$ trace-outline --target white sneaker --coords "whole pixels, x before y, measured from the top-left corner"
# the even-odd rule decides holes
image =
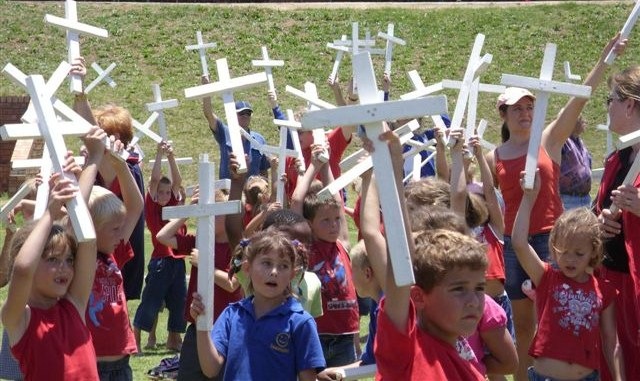
[[[536,292],[530,279],[527,279],[522,283],[521,288],[522,292],[533,301],[535,301],[536,297]]]

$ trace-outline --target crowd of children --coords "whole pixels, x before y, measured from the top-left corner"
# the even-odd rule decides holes
[[[275,163],[245,139],[248,171],[241,173],[229,141],[228,126],[214,113],[210,98],[203,101],[204,115],[221,151],[220,177],[231,179],[231,189],[215,189],[215,201],[242,200],[242,213],[215,217],[215,252],[213,329],[199,330],[195,322],[205,314],[207,301],[197,292],[198,258],[214,255],[196,250],[196,234],[186,230],[187,219],[163,220],[161,208],[185,203],[187,197],[170,142],[160,142],[144,199],[138,164],[120,160],[108,151],[123,151],[132,137],[131,118],[126,110],[113,105],[93,110],[83,94],[76,99],[76,109],[95,126],[84,138],[85,162],[81,168],[69,155],[63,172],[44,180],[51,188],[45,214],[11,233],[3,246],[0,286],[8,282],[8,294],[1,311],[3,328],[2,377],[31,380],[132,380],[131,356],[142,353],[141,332],[149,332],[147,348],[154,347],[157,316],[165,306],[169,314],[167,348],[179,353],[177,380],[337,380],[349,369],[376,363],[376,380],[504,380],[513,373],[515,380],[632,380],[640,377],[639,268],[636,257],[640,203],[639,183],[622,184],[639,146],[615,152],[608,158],[594,213],[584,207],[563,212],[558,186],[561,148],[572,132],[587,100],[573,97],[543,133],[538,174],[533,189],[523,187],[523,172],[536,96],[524,89],[508,88],[498,97],[497,110],[503,120],[503,144],[485,154],[477,136],[465,137],[462,129],[428,131],[436,140],[437,155],[425,178],[404,184],[404,151],[398,135],[386,124],[381,138],[391,153],[393,171],[385,180],[365,171],[355,208],[360,240],[351,248],[344,192],[328,196],[320,191],[340,175],[339,163],[358,126],[342,126],[328,133],[326,146],[315,142],[310,131],[298,134],[304,163],[289,158],[284,178],[266,173]],[[387,243],[384,216],[380,213],[379,180],[397,186],[416,284],[397,285],[389,257],[403,254]],[[633,67],[613,77],[608,104],[612,130],[624,134],[640,129],[640,69]],[[123,277],[123,267],[137,257],[131,241],[143,215],[154,246],[136,314],[129,315],[129,292]],[[97,238],[77,243],[63,205],[80,195],[87,203]],[[604,58],[612,50],[621,55],[627,41],[616,36],[608,43],[585,83],[595,88],[604,78]],[[265,138],[249,128],[253,109],[247,101],[236,102],[237,122],[262,144]],[[361,352],[359,297],[371,298],[366,346]],[[337,78],[328,82],[340,106],[359,102],[352,82],[345,102]],[[25,200],[13,211],[31,219],[33,203]],[[283,119],[274,90],[267,94],[275,118]],[[287,184],[283,203],[275,202],[276,184],[284,180]],[[520,288],[526,278],[536,286],[532,301]],[[387,72],[383,79],[385,100],[389,100],[391,79]],[[83,75],[84,63],[78,59],[71,71]],[[167,157],[170,175],[162,175],[162,160]],[[361,136],[365,151],[372,151],[370,138]],[[199,203],[197,187],[188,202]],[[185,259],[192,265],[187,284]],[[20,366],[8,375],[10,362]],[[451,142],[447,157],[446,134]],[[474,166],[481,181],[474,181]]]

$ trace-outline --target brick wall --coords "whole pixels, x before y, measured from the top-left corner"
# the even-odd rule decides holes
[[[19,156],[14,155],[14,149],[16,146],[16,141],[4,141],[0,140],[0,193],[8,192],[12,194],[16,191],[20,184],[25,180],[27,176],[34,176],[38,169],[32,170],[27,170],[13,173],[11,169],[11,160],[14,158],[30,158],[33,154],[33,147],[37,145],[42,145],[41,141],[37,144],[28,144],[28,142],[23,142],[19,143],[20,151],[15,153]],[[20,118],[26,110],[30,100],[29,96],[2,96],[0,99],[0,125],[11,123],[20,123]]]

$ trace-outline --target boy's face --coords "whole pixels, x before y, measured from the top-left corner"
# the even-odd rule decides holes
[[[162,182],[158,184],[157,191],[157,203],[161,206],[166,206],[170,200],[171,199],[171,195],[172,189],[171,184],[167,184]]]
[[[455,268],[448,273],[441,282],[430,291],[426,292],[415,285],[411,293],[422,320],[422,327],[431,334],[447,342],[454,343],[459,336],[468,336],[475,331],[484,311],[484,304],[485,274],[483,270],[471,270],[467,268]]]
[[[360,297],[376,297],[375,295],[371,295],[370,285],[371,283],[370,278],[371,272],[371,268],[367,266],[363,267],[359,266],[353,266],[352,271],[352,279],[357,292]]]
[[[112,253],[124,238],[122,230],[123,228],[123,216],[118,216],[96,228],[99,233],[96,238],[96,244],[99,252],[107,254]]]
[[[314,238],[329,242],[336,242],[340,236],[341,214],[339,207],[327,205],[324,205],[319,207],[314,218],[310,223]]]

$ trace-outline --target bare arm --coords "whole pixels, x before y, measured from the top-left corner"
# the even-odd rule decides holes
[[[549,124],[545,129],[543,133],[542,143],[551,157],[559,164],[561,155],[561,148],[572,133],[576,122],[588,100],[587,98],[583,98],[571,97],[556,119]],[[627,40],[618,41],[620,37],[618,33],[607,43],[594,67],[588,75],[583,84],[592,88],[592,95],[601,82],[608,66],[604,61],[609,52],[614,49],[617,55],[623,54],[626,47]]]
[[[367,255],[375,277],[379,285],[386,286],[387,250],[387,244],[385,239],[380,230],[380,206],[378,194],[371,169],[363,175],[361,190],[361,198],[362,210],[360,229],[365,245]]]
[[[290,209],[295,212],[303,216],[303,206],[305,197],[313,181],[320,170],[322,163],[316,160],[317,154],[322,148],[320,145],[314,144],[312,147],[311,162],[303,176],[299,177],[291,198]]]
[[[335,81],[334,79],[333,81],[331,77],[328,78],[327,83],[331,89],[334,95],[337,107],[338,106],[343,106],[347,104],[343,96],[338,77],[336,76]]]
[[[472,136],[469,142],[477,162],[483,187],[483,193],[488,210],[490,223],[496,233],[501,237],[504,235],[504,217],[498,201],[491,171],[482,150],[478,136]]]
[[[613,301],[601,314],[601,327],[600,327],[602,343],[602,350],[611,374],[613,380],[620,381],[624,379],[624,370],[622,354],[619,346],[616,327],[615,312],[615,304]]]
[[[175,160],[175,155],[173,146],[171,144],[167,144],[165,148],[165,154],[167,158],[170,170],[171,175],[172,187],[172,192],[175,197],[179,200],[181,199],[182,178],[181,173],[177,164]]]
[[[150,196],[152,200],[157,201],[157,190],[160,180],[162,176],[161,163],[163,156],[163,147],[167,143],[163,141],[157,144],[156,155],[149,182],[147,189]]]
[[[518,366],[518,357],[514,342],[505,326],[481,332],[480,335],[485,346],[490,353],[481,358],[487,369],[487,374],[513,374],[516,370]]]
[[[444,137],[445,131],[435,126],[434,131],[436,142],[436,154],[435,158],[436,174],[438,178],[448,182],[450,177],[448,165],[446,155],[446,146],[444,142]]]
[[[93,125],[97,125],[98,124],[93,114],[90,104],[86,95],[83,91],[82,93],[75,94],[74,101],[73,109],[81,116],[87,121]],[[85,61],[83,57],[77,57],[72,63],[70,74],[79,75],[83,81],[86,74],[86,70]]]
[[[524,194],[514,223],[511,240],[519,262],[536,286],[539,284],[545,269],[544,263],[538,256],[535,251],[528,243],[528,235],[531,215],[531,211],[540,188],[540,181],[539,174],[536,172],[535,184],[533,190],[527,190],[523,188]],[[524,177],[524,171],[522,171],[520,181],[522,186]]]
[[[232,249],[235,248],[240,241],[244,233],[243,221],[244,207],[244,203],[240,213],[233,214],[225,216],[225,226],[229,244]],[[240,175],[237,171],[238,165],[234,154],[230,152],[230,164],[231,182],[230,191],[228,199],[229,201],[238,200],[242,200],[242,192],[246,177],[246,172]]]
[[[217,127],[218,117],[213,111],[212,105],[210,96],[202,98],[203,106],[203,112],[206,119],[208,123],[210,129],[214,135],[218,133]],[[210,83],[209,77],[203,75],[201,78],[201,83],[206,84]]]
[[[225,360],[218,352],[213,344],[210,333],[208,330],[203,331],[197,330],[196,335],[198,358],[201,365],[202,372],[208,377],[214,377],[218,375],[224,364]],[[204,305],[202,302],[202,298],[199,294],[195,293],[193,297],[193,302],[191,308],[191,314],[194,318],[204,313]]]
[[[116,176],[119,182],[126,212],[124,219],[123,230],[123,240],[128,241],[139,219],[143,209],[143,199],[139,189],[126,163],[109,155],[108,158],[112,161],[112,165],[116,173]],[[117,150],[124,148],[120,141],[116,141],[113,147]]]
[[[451,130],[450,139],[455,139],[455,145],[450,149],[451,161],[451,172],[449,181],[450,185],[450,208],[459,215],[465,218],[466,214],[466,202],[467,196],[465,171],[464,170],[463,154],[462,150],[464,142],[464,130],[460,129]]]

